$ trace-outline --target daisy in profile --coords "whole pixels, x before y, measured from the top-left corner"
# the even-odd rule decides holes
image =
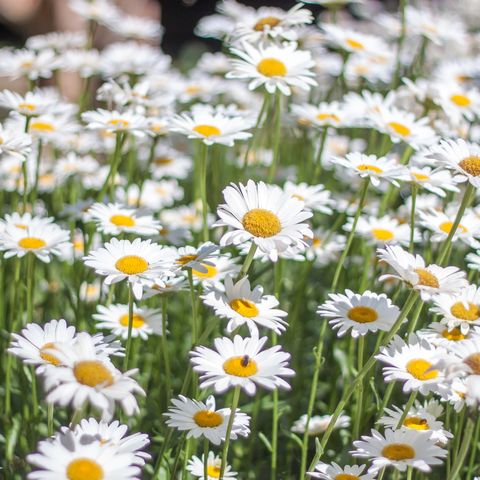
[[[192,168],[192,160],[183,153],[164,144],[160,144],[156,146],[150,168],[153,179],[159,180],[168,177],[183,179],[188,176]]]
[[[108,306],[97,305],[97,313],[93,315],[93,319],[96,320],[96,328],[101,329],[109,329],[115,336],[120,336],[124,339],[128,339],[129,321],[128,304],[111,304]],[[160,310],[149,308],[140,308],[135,305],[133,307],[133,314],[132,329],[131,333],[132,337],[139,337],[143,340],[147,339],[149,335],[153,334],[162,335],[162,316]]]
[[[211,291],[201,296],[204,303],[214,309],[215,315],[229,320],[226,329],[227,333],[231,333],[246,323],[251,335],[258,335],[258,326],[264,327],[274,331],[279,335],[285,330],[287,322],[281,318],[286,316],[287,312],[276,308],[279,304],[278,300],[272,295],[264,295],[262,286],[257,286],[252,290],[248,279],[246,276],[234,283],[231,276],[225,277],[225,292]]]
[[[424,338],[429,342],[436,346],[442,346],[448,350],[453,343],[460,342],[476,337],[480,335],[480,327],[473,326],[469,326],[468,330],[463,333],[459,327],[449,328],[447,324],[438,322],[433,322],[424,329],[416,331],[420,337]]]
[[[166,422],[169,427],[178,429],[180,431],[187,431],[187,438],[193,438],[197,439],[203,437],[210,441],[213,445],[218,445],[225,440],[227,433],[227,428],[231,413],[231,408],[216,409],[215,398],[211,395],[206,399],[205,403],[197,400],[193,400],[180,395],[177,399],[173,398],[171,401],[173,405],[169,408],[168,412],[163,415],[167,418]],[[236,439],[240,436],[247,437],[250,432],[249,425],[250,417],[237,409],[234,418],[230,435],[230,439]]]
[[[456,267],[451,266],[443,268],[434,264],[426,265],[425,260],[419,255],[412,255],[399,246],[391,246],[387,245],[384,249],[377,249],[379,260],[384,261],[396,271],[395,275],[390,274],[382,275],[379,280],[397,279],[405,283],[411,288],[419,291],[423,300],[428,300],[434,296],[443,293],[449,293],[454,294],[467,286],[467,281],[465,278],[465,273],[461,271]]]
[[[362,54],[369,53],[377,54],[389,49],[380,38],[341,27],[331,24],[322,24],[322,28],[325,34],[325,40],[330,44],[336,47],[351,53],[358,53]]]
[[[340,252],[344,249],[346,240],[345,236],[332,233],[321,228],[318,228],[313,231],[313,238],[308,240],[308,246],[305,255],[307,259],[311,261],[314,260],[317,265],[322,266],[327,265],[340,256]]]
[[[441,106],[449,120],[458,123],[464,118],[471,122],[480,114],[480,94],[478,90],[474,88],[466,88],[458,83],[454,83],[448,84],[442,83],[440,88],[436,89],[437,96],[434,99],[435,103]]]
[[[227,115],[219,110],[214,110],[206,107],[204,108],[196,108],[190,112],[185,112],[171,118],[170,123],[170,131],[179,133],[187,136],[188,138],[201,140],[207,145],[220,144],[228,146],[233,146],[235,141],[248,139],[253,135],[246,131],[254,125],[254,119],[243,115],[231,116]]]
[[[318,105],[304,104],[299,105],[297,104],[292,105],[291,110],[299,125],[321,127],[339,127],[345,125],[345,112],[338,102],[333,102],[329,103],[323,102]]]
[[[409,467],[425,472],[430,472],[432,466],[441,465],[442,459],[446,456],[447,451],[436,445],[436,440],[421,433],[413,429],[404,429],[396,430],[387,429],[383,435],[373,429],[370,436],[362,436],[361,440],[354,441],[353,444],[356,449],[350,453],[355,457],[369,458],[372,462],[372,467],[368,470],[372,472],[377,472],[383,468],[392,466],[402,472]]]
[[[145,136],[148,131],[147,126],[147,121],[145,117],[141,115],[127,111],[121,113],[117,111],[112,111],[101,109],[85,112],[82,115],[82,120],[87,124],[87,128],[94,130],[99,130],[111,133],[125,133],[127,132],[139,137]]]
[[[209,275],[209,270],[215,267],[214,259],[218,250],[218,246],[210,242],[206,242],[198,247],[188,246],[178,248],[175,260],[175,264],[180,268],[189,268],[202,274]]]
[[[38,89],[27,92],[23,95],[13,91],[7,90],[0,91],[0,106],[17,113],[26,117],[36,117],[54,111],[58,106],[58,100],[57,96],[49,94],[48,91]]]
[[[432,170],[432,168],[428,166],[422,166],[408,165],[405,173],[405,177],[401,179],[415,185],[420,189],[424,189],[443,198],[446,196],[446,191],[451,192],[458,192],[459,190],[455,184],[456,182],[448,170],[437,170],[439,169]]]
[[[464,342],[457,342],[450,347],[449,352],[455,357],[447,359],[447,363],[452,363],[447,367],[453,367],[453,372],[455,376],[475,376],[480,375],[480,337],[475,337]]]
[[[136,299],[141,298],[144,285],[155,283],[160,284],[164,283],[164,278],[173,275],[173,265],[175,252],[169,248],[163,247],[148,240],[136,239],[132,242],[113,238],[98,250],[91,251],[89,255],[83,258],[86,265],[94,269],[98,275],[106,276],[105,284],[109,285],[126,280],[132,287]]]
[[[282,351],[280,345],[261,351],[268,337],[257,337],[243,338],[236,334],[233,340],[226,337],[215,339],[215,350],[202,346],[198,346],[190,353],[194,371],[200,373],[200,388],[205,389],[212,386],[217,393],[222,393],[233,387],[239,386],[250,396],[254,395],[258,385],[267,389],[272,390],[279,388],[290,389],[289,385],[281,376],[294,376],[294,371],[287,366],[291,355]]]
[[[320,435],[326,431],[332,419],[332,415],[325,415],[321,416],[315,415],[310,418],[308,429],[308,435],[312,436],[316,436]],[[291,431],[295,433],[304,433],[306,429],[307,419],[309,417],[305,414],[296,420],[292,426]],[[346,429],[350,427],[351,419],[350,417],[342,413],[338,418],[333,429]]]
[[[125,207],[120,204],[114,203],[104,204],[100,203],[96,203],[91,206],[87,212],[87,216],[96,223],[98,231],[110,235],[118,235],[124,232],[147,236],[157,234],[161,228],[160,222],[156,220],[150,215],[139,215],[137,210]]]
[[[103,421],[111,419],[115,411],[116,402],[120,405],[126,415],[131,416],[139,411],[134,394],[146,395],[144,391],[131,376],[138,370],[132,370],[122,373],[106,358],[98,355],[92,337],[87,333],[83,332],[78,334],[74,345],[56,344],[54,349],[45,351],[45,353],[57,356],[61,363],[58,367],[45,369],[44,376],[45,388],[47,392],[46,401],[63,406],[71,404],[73,408],[78,409],[86,403],[97,409],[101,413]]]
[[[52,255],[61,256],[62,250],[70,245],[70,233],[55,224],[51,223],[51,219],[39,219],[31,222],[26,228],[18,228],[14,225],[7,225],[4,230],[0,232],[0,250],[5,251],[4,258],[10,258],[16,256],[21,258],[30,253],[34,254],[41,262],[50,263]]]
[[[213,289],[222,293],[225,289],[225,278],[228,276],[237,277],[241,267],[238,263],[238,257],[233,257],[228,253],[226,254],[217,256],[209,260],[209,264],[203,262],[201,270],[192,269],[194,284],[201,284],[205,290],[209,290]]]
[[[447,353],[445,349],[432,345],[426,340],[414,334],[410,334],[407,343],[400,337],[396,335],[387,347],[382,348],[379,354],[375,358],[381,362],[390,365],[383,368],[383,374],[386,382],[396,381],[403,382],[403,392],[417,391],[426,396],[429,392],[443,393],[446,389],[444,371],[435,368],[435,366],[440,360],[444,359]]]
[[[28,135],[0,125],[0,154],[15,156],[22,158],[27,157],[31,151],[31,137]]]
[[[227,73],[226,77],[249,80],[249,89],[253,90],[263,85],[268,93],[273,94],[278,89],[282,94],[290,96],[293,88],[309,91],[311,87],[317,85],[313,68],[315,64],[310,51],[298,50],[296,43],[289,43],[281,45],[270,44],[266,46],[260,45],[256,47],[248,43],[242,43],[240,48],[232,48],[231,52],[239,58],[232,61],[233,70]]]
[[[379,330],[384,331],[389,331],[397,319],[400,312],[398,307],[392,304],[391,300],[384,294],[377,294],[373,292],[367,291],[361,294],[355,293],[350,290],[346,290],[344,294],[329,294],[329,299],[323,304],[318,307],[317,312],[321,317],[332,318],[329,322],[332,327],[338,331],[338,336],[344,336],[351,328],[351,334],[354,339],[361,335],[365,335],[370,331],[375,332]]]
[[[305,208],[320,212],[328,215],[332,214],[332,210],[333,202],[330,191],[326,190],[324,186],[320,184],[316,185],[309,185],[303,182],[296,184],[290,181],[286,181],[283,187],[284,191],[292,197],[304,202],[305,204]]]
[[[341,167],[345,167],[348,172],[363,178],[369,178],[371,182],[374,186],[378,186],[384,180],[392,183],[398,185],[397,181],[404,172],[404,167],[395,160],[384,157],[378,157],[374,155],[368,155],[357,152],[352,152],[343,157],[334,157],[330,159],[330,162]],[[343,169],[337,170],[344,176]]]
[[[223,193],[226,203],[218,206],[217,213],[221,220],[213,226],[227,226],[232,229],[224,234],[219,242],[221,246],[233,244],[237,245],[251,240],[261,250],[268,254],[271,261],[277,261],[278,253],[285,250],[291,245],[306,246],[304,238],[312,238],[312,233],[307,223],[301,223],[312,216],[311,212],[305,210],[304,202],[290,196],[277,187],[260,182],[249,180],[246,186],[242,184],[237,185],[232,184],[224,189]]]
[[[207,458],[207,478],[204,477],[204,463],[205,459],[203,454],[201,458],[194,456],[188,461],[187,469],[191,475],[202,480],[218,480],[221,472],[221,464],[222,462],[220,456],[216,456],[214,452],[210,451]],[[230,465],[226,464],[223,479],[234,479],[237,477],[237,473],[232,470]]]
[[[376,476],[376,472],[371,473],[365,472],[366,467],[365,465],[341,466],[334,462],[331,464],[327,464],[320,462],[315,467],[315,471],[307,472],[307,475],[311,477],[326,480],[375,480]]]

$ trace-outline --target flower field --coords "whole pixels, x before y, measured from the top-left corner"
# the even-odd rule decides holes
[[[401,0],[395,10],[372,0],[310,0],[285,2],[285,8],[243,5],[235,0],[219,0],[215,14],[199,18],[195,31],[199,43],[216,38],[220,50],[172,58],[160,49],[163,29],[155,19],[127,14],[112,0],[66,0],[70,12],[82,19],[83,29],[30,36],[23,47],[0,48],[0,77],[12,86],[0,91],[0,451],[0,479],[13,480],[237,479],[242,480],[478,480],[480,476],[480,204],[480,3],[476,0],[430,2]],[[67,88],[69,77],[78,81],[78,92]]]

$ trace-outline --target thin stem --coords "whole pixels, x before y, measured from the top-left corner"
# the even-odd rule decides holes
[[[53,434],[54,413],[54,407],[53,403],[48,403],[47,406],[47,428],[48,436],[52,436]]]
[[[416,202],[418,187],[416,183],[412,183],[411,188],[411,204],[410,227],[410,237],[409,250],[412,254],[414,250],[414,243],[415,221],[415,214]]]
[[[275,120],[274,142],[273,147],[273,157],[272,162],[270,166],[268,177],[268,183],[270,183],[274,180],[276,172],[279,162],[280,144],[281,136],[281,116],[282,100],[281,93],[277,90],[276,97]]]
[[[238,280],[242,278],[247,275],[249,269],[254,258],[255,253],[257,248],[257,246],[253,241],[245,259],[238,276]]]
[[[202,146],[200,154],[200,160],[199,171],[200,179],[200,195],[202,206],[202,227],[203,241],[207,242],[209,238],[209,234],[207,217],[208,213],[208,207],[206,186],[207,178],[207,170],[208,146],[202,143]]]
[[[357,406],[356,415],[353,431],[353,438],[355,439],[359,437],[361,421],[362,417],[363,401],[363,382],[360,382],[359,387],[356,391],[357,403],[356,401]],[[365,336],[360,336],[358,340],[357,363],[358,366],[357,371],[360,372],[363,367],[364,358],[365,342]]]
[[[228,424],[224,443],[222,453],[221,465],[220,470],[219,480],[223,480],[225,469],[227,465],[227,460],[231,433],[238,405],[241,390],[241,386],[236,386],[234,390],[232,402],[231,407],[231,411]]]
[[[322,170],[322,160],[324,149],[328,135],[328,126],[324,126],[320,139],[320,142],[316,158],[315,164],[315,168],[313,176],[313,184],[317,184]]]
[[[120,164],[122,146],[127,135],[121,132],[117,132],[114,152],[110,164],[110,169],[98,196],[98,201],[103,201],[105,195],[110,186],[110,199],[113,199],[113,192],[115,184],[115,179],[119,162]]]
[[[278,438],[278,398],[278,388],[272,391],[273,401],[272,427],[271,448],[272,446],[271,456],[271,480],[276,480],[277,476],[277,460]],[[272,333],[272,345],[277,345],[277,337],[276,333]]]
[[[468,467],[468,470],[466,478],[472,478],[474,468],[475,464],[476,454],[478,446],[479,439],[480,433],[480,422],[478,416],[475,423],[475,429],[473,439],[470,456]]]
[[[27,323],[33,323],[34,298],[34,294],[35,286],[34,288],[35,265],[35,255],[31,252],[27,254]]]
[[[27,162],[27,158],[23,158],[22,166],[23,184],[23,214],[24,212],[25,214],[28,201],[28,175]],[[25,119],[25,123],[24,132],[28,133],[30,121],[31,121],[31,117],[26,115]]]
[[[193,276],[192,269],[188,267],[188,277],[190,293],[192,313],[192,342],[193,346],[197,345],[198,341],[198,331],[197,308],[197,299],[194,285],[193,280]]]
[[[468,452],[471,442],[475,425],[474,419],[469,416],[467,420],[467,423],[463,434],[461,446],[457,457],[451,471],[450,475],[448,476],[448,480],[455,480],[460,473],[464,465],[464,461]]]
[[[208,466],[209,446],[209,441],[206,437],[204,440],[203,468],[204,466],[204,479],[208,479]]]
[[[416,398],[418,392],[416,391],[412,391],[410,395],[406,405],[405,405],[403,413],[398,422],[396,429],[399,429],[403,424],[408,415],[408,414],[412,407]]]
[[[127,337],[126,348],[123,366],[124,371],[128,370],[129,363],[129,359],[131,352],[132,333],[133,323],[133,311],[134,303],[133,288],[131,283],[129,283],[128,288],[128,328]]]
[[[171,375],[169,353],[167,338],[167,297],[164,293],[162,296],[162,330],[161,341],[163,357],[165,372],[165,376],[166,402],[167,406],[170,397],[171,387]]]

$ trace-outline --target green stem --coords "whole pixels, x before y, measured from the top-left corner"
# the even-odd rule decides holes
[[[192,346],[197,345],[198,341],[198,331],[197,308],[197,299],[194,285],[193,280],[193,276],[192,269],[188,267],[188,276],[190,295],[191,300],[192,316]]]
[[[396,428],[397,429],[401,428],[404,422],[408,415],[408,414],[412,407],[416,398],[418,392],[413,390],[410,394],[409,398],[406,405],[405,404],[404,410]]]
[[[167,296],[164,294],[162,297],[162,330],[161,341],[163,357],[165,371],[166,393],[166,404],[167,406],[170,398],[171,386],[171,375],[169,353],[167,338]]]
[[[279,162],[280,145],[281,135],[281,115],[282,99],[281,95],[279,91],[277,91],[276,96],[275,121],[275,128],[273,150],[273,157],[272,162],[270,166],[268,177],[268,183],[272,183],[275,177],[276,172]]]
[[[410,238],[409,249],[410,253],[413,253],[414,249],[414,242],[415,220],[415,216],[416,200],[418,188],[417,184],[413,183],[412,182],[411,191],[411,203],[412,203],[411,207],[410,224]]]
[[[271,480],[277,480],[277,461],[278,439],[278,388],[272,391],[273,401],[272,428],[271,446],[272,448],[271,455]],[[274,333],[272,333],[272,345],[277,345],[277,335]]]
[[[27,162],[27,158],[24,158],[22,164],[23,186],[23,214],[24,212],[25,214],[28,201],[28,175]],[[24,133],[28,133],[30,121],[31,121],[31,117],[26,115],[25,120],[25,124]]]
[[[359,387],[356,391],[357,403],[356,416],[353,431],[353,438],[355,439],[359,438],[361,422],[362,417],[363,401],[363,381],[359,383]],[[357,362],[358,366],[357,372],[360,372],[363,367],[364,358],[365,336],[360,336],[358,340]]]
[[[253,260],[257,247],[257,245],[253,242],[252,242],[249,250],[239,273],[237,280],[239,280],[245,276],[246,276]]]
[[[221,465],[220,470],[219,480],[223,480],[225,469],[227,465],[228,451],[229,450],[230,438],[234,420],[239,401],[241,389],[241,386],[236,386],[233,393],[233,397],[231,407],[231,411],[228,424],[224,443],[222,453]]]
[[[324,126],[322,134],[320,140],[320,144],[318,150],[315,163],[315,169],[313,175],[313,185],[317,184],[322,170],[322,161],[323,153],[326,142],[328,135],[328,126]],[[308,171],[306,175],[310,175]]]
[[[27,323],[33,323],[34,298],[34,294],[35,286],[34,288],[35,262],[35,255],[31,252],[27,254],[27,317]]]
[[[130,354],[131,354],[132,333],[133,323],[133,311],[134,303],[133,288],[131,283],[129,283],[128,288],[128,327],[126,347],[124,361],[123,366],[123,370],[126,371],[128,370]]]
[[[47,432],[49,437],[53,436],[54,420],[54,407],[53,403],[48,403],[47,406]]]
[[[204,479],[208,479],[208,465],[209,445],[209,441],[206,437],[204,440],[204,456],[203,460],[204,472]]]
[[[127,135],[121,132],[117,132],[114,152],[110,164],[110,168],[109,172],[99,193],[98,197],[98,201],[102,202],[107,191],[110,186],[110,200],[113,200],[113,196],[115,184],[115,179],[119,163],[120,163],[122,147]]]
[[[473,437],[473,441],[472,443],[470,457],[468,466],[468,470],[466,478],[470,479],[473,475],[474,465],[475,467],[476,454],[478,446],[479,439],[480,433],[480,422],[478,417],[475,423],[475,429]]]
[[[202,143],[202,148],[200,154],[200,166],[199,170],[200,180],[200,195],[202,206],[202,225],[203,241],[207,242],[209,238],[208,219],[207,221],[208,210],[207,193],[206,189],[207,175],[207,170],[208,146]]]
[[[457,457],[451,471],[450,475],[448,476],[448,480],[456,480],[461,471],[464,466],[464,462],[470,446],[473,434],[475,423],[473,419],[469,416],[467,420],[467,423],[463,434],[461,446]]]

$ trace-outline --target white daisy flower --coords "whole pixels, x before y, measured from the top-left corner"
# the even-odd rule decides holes
[[[112,18],[120,16],[118,8],[112,0],[69,0],[68,2],[69,6],[72,10],[83,18],[105,24]]]
[[[290,196],[277,187],[260,182],[256,183],[249,179],[246,186],[242,184],[237,185],[232,184],[224,189],[223,193],[226,203],[219,206],[217,210],[220,220],[213,226],[228,226],[233,229],[222,236],[219,244],[223,246],[232,244],[237,245],[252,240],[258,248],[268,254],[271,261],[277,261],[278,253],[286,250],[290,245],[306,246],[304,238],[312,238],[312,233],[308,225],[302,222],[311,217],[312,213],[304,210],[304,202]]]
[[[92,315],[96,322],[96,328],[111,330],[114,335],[120,336],[124,339],[128,339],[129,321],[129,308],[128,304],[111,304],[108,306],[97,305],[97,313]],[[144,341],[152,334],[163,335],[162,324],[162,315],[160,309],[144,308],[137,307],[134,303],[133,308],[132,330],[131,333],[132,337],[139,337]]]
[[[372,436],[362,436],[361,440],[354,441],[353,444],[357,449],[351,452],[353,456],[358,457],[369,458],[372,462],[372,467],[368,470],[375,473],[385,467],[392,466],[402,472],[407,470],[407,466],[424,472],[431,472],[431,466],[442,464],[442,459],[447,455],[447,451],[436,445],[436,441],[412,429],[406,430],[396,430],[386,429],[383,437],[378,431],[372,430]]]
[[[175,260],[175,264],[180,268],[190,268],[202,274],[208,275],[211,272],[208,270],[215,267],[213,260],[218,249],[218,246],[210,242],[206,242],[197,248],[188,245],[178,249]]]
[[[331,198],[331,192],[325,188],[325,186],[321,184],[315,185],[309,185],[303,182],[296,184],[290,181],[286,181],[283,187],[284,191],[292,197],[304,202],[306,207],[304,208],[330,215],[332,212],[331,206],[335,203]]]
[[[138,184],[133,184],[128,187],[126,194],[124,188],[119,188],[117,192],[117,197],[122,198],[128,206],[142,207],[153,211],[157,211],[171,206],[177,201],[183,199],[184,195],[183,189],[178,183],[176,179],[153,180],[147,179],[143,183],[141,189]]]
[[[291,106],[292,115],[295,117],[298,124],[304,126],[327,127],[338,127],[345,126],[345,122],[346,116],[342,106],[337,102],[323,102],[318,105],[304,104],[295,104]]]
[[[321,416],[315,415],[310,418],[308,429],[308,435],[312,436],[316,436],[320,435],[326,431],[332,419],[332,415],[325,415]],[[306,425],[308,416],[305,414],[295,421],[291,428],[292,432],[301,434],[305,433]],[[350,427],[351,418],[343,413],[339,415],[334,426],[334,429],[345,429]]]
[[[160,40],[163,33],[163,28],[157,20],[142,16],[128,15],[124,14],[115,16],[108,19],[106,24],[110,30],[125,38],[139,40]]]
[[[464,118],[471,122],[480,114],[480,94],[478,90],[474,88],[468,89],[458,83],[446,84],[443,82],[436,91],[437,95],[434,99],[435,102],[442,107],[450,122],[458,123]]]
[[[277,89],[284,95],[290,95],[293,88],[309,91],[311,87],[317,85],[312,69],[315,64],[309,51],[298,50],[296,43],[291,43],[280,46],[272,44],[265,46],[260,45],[256,47],[247,43],[242,43],[241,48],[232,48],[231,52],[240,59],[232,60],[233,70],[227,73],[226,78],[237,78],[250,80],[249,89],[253,90],[264,85],[267,92],[273,94]]]
[[[432,168],[428,166],[422,166],[408,165],[403,180],[409,182],[415,185],[420,189],[424,189],[437,195],[443,198],[447,196],[445,191],[454,192],[458,192],[459,190],[454,183],[456,183],[450,172],[446,170],[432,170]]]
[[[417,331],[417,333],[420,337],[424,338],[429,342],[436,346],[441,346],[447,349],[449,349],[451,345],[456,342],[461,342],[476,337],[480,335],[480,327],[473,327],[469,326],[469,330],[462,333],[460,327],[449,328],[445,323],[436,322],[432,322],[427,328]],[[433,298],[443,297],[443,294]]]
[[[59,115],[45,114],[31,119],[28,128],[28,132],[32,137],[46,141],[55,141],[60,137],[76,130],[77,126],[68,115]]]
[[[338,329],[338,336],[343,336],[351,327],[351,334],[354,339],[361,335],[365,335],[370,331],[375,332],[379,330],[384,331],[389,331],[397,319],[400,312],[399,308],[392,304],[391,300],[384,294],[377,294],[368,290],[361,294],[355,293],[347,289],[344,294],[329,294],[329,300],[318,307],[317,312],[320,316],[333,319],[328,322],[334,329]]]
[[[11,49],[3,48],[0,54],[0,76],[7,77],[13,79],[25,77],[31,80],[36,80],[40,78],[51,78],[53,72],[59,65],[59,60],[54,51],[50,49],[44,50],[38,52],[33,50],[25,49]]]
[[[233,387],[240,386],[250,396],[254,395],[258,385],[270,390],[278,388],[290,389],[289,385],[281,376],[294,376],[294,371],[287,366],[291,355],[282,351],[280,346],[275,346],[263,351],[261,349],[267,341],[267,337],[257,337],[243,338],[237,335],[232,340],[226,337],[216,338],[214,342],[216,351],[203,346],[198,346],[190,354],[192,363],[195,371],[200,373],[200,388],[204,389],[212,386],[217,393],[222,393]]]
[[[319,228],[313,231],[313,239],[308,240],[308,245],[305,255],[308,261],[314,260],[317,265],[322,266],[327,265],[339,257],[340,253],[345,247],[346,240],[345,236],[336,234],[321,228]]]
[[[82,301],[88,303],[97,303],[99,300],[102,293],[102,287],[101,282],[97,280],[91,283],[86,282],[82,282],[80,286],[80,290],[79,294]]]
[[[155,148],[153,157],[151,163],[150,169],[153,179],[159,180],[165,177],[169,177],[181,179],[185,179],[189,174],[192,169],[192,159],[183,153],[175,149],[163,144],[159,144]]]
[[[241,267],[238,264],[238,258],[232,258],[230,254],[224,254],[210,259],[209,264],[203,263],[203,270],[192,269],[194,284],[201,284],[205,290],[209,290],[213,289],[222,293],[225,290],[224,283],[227,276],[237,277]]]
[[[0,124],[0,154],[16,156],[23,158],[29,155],[31,151],[31,137],[28,135],[5,127]]]
[[[207,459],[207,478],[204,477],[204,454],[201,458],[194,456],[188,460],[187,469],[192,476],[205,480],[218,480],[221,472],[221,464],[222,462],[220,456],[216,456],[213,451],[209,451]],[[227,480],[230,479],[234,479],[237,477],[237,473],[232,470],[230,465],[226,464],[223,479]]]
[[[453,366],[453,372],[456,377],[461,376],[480,375],[480,337],[474,337],[463,342],[456,342],[449,347],[449,352],[454,356],[447,359],[447,368]]]
[[[23,96],[16,92],[8,90],[4,90],[0,92],[0,106],[28,117],[33,117],[49,113],[55,110],[55,104],[58,100],[58,97],[49,93],[50,91],[37,89],[32,91],[26,92]]]
[[[276,308],[279,304],[278,300],[272,295],[263,295],[263,287],[257,286],[252,290],[248,279],[246,276],[234,283],[231,276],[225,277],[225,292],[211,291],[201,296],[204,303],[214,309],[215,315],[229,320],[226,329],[227,333],[231,333],[246,323],[251,335],[258,335],[258,326],[266,327],[280,335],[286,329],[287,322],[281,318],[287,315],[287,312]]]
[[[25,44],[27,48],[35,50],[53,49],[58,52],[68,49],[82,49],[86,48],[87,40],[86,32],[82,31],[66,31],[62,32],[51,32],[44,34],[34,35],[28,38]]]
[[[87,210],[87,217],[95,222],[98,230],[103,233],[110,235],[118,235],[122,233],[134,233],[146,236],[157,234],[161,228],[160,222],[156,220],[150,215],[140,215],[137,210],[125,207],[117,203],[101,204],[103,203],[95,203]]]
[[[365,465],[341,466],[334,462],[331,464],[327,464],[320,462],[315,466],[315,471],[307,472],[307,475],[311,477],[326,480],[374,480],[376,477],[376,473],[363,473],[366,467]]]
[[[87,128],[94,130],[100,130],[113,133],[123,133],[127,132],[140,137],[145,136],[148,131],[146,118],[144,116],[130,112],[126,112],[110,111],[102,109],[98,109],[96,110],[82,113],[82,120],[87,124]]]
[[[194,399],[190,399],[183,396],[179,395],[178,399],[173,398],[171,401],[173,405],[169,409],[167,413],[163,414],[167,418],[166,422],[169,427],[178,429],[180,431],[187,431],[187,438],[199,438],[204,437],[214,445],[218,445],[225,440],[227,433],[227,428],[231,414],[231,408],[216,409],[216,405],[215,398],[211,395],[206,399],[205,403]],[[250,417],[237,409],[234,418],[230,435],[230,439],[236,439],[240,436],[247,437],[250,432],[249,425],[250,421]]]
[[[332,24],[328,24],[322,23],[321,27],[325,35],[325,40],[330,44],[336,47],[351,53],[363,54],[368,53],[377,54],[386,51],[388,47],[381,38],[375,36],[362,33],[349,29]]]
[[[467,281],[465,278],[465,273],[461,271],[456,267],[450,266],[444,268],[434,264],[426,265],[425,260],[418,254],[414,256],[399,246],[392,246],[388,245],[383,249],[377,249],[379,260],[384,261],[396,271],[396,275],[388,274],[382,275],[379,280],[381,281],[393,278],[400,280],[407,284],[409,287],[419,291],[423,300],[428,300],[435,295],[442,293],[449,293],[454,294],[467,286]]]
[[[102,248],[92,251],[83,259],[86,265],[94,269],[100,275],[107,276],[104,283],[108,285],[126,280],[131,284],[135,298],[141,298],[144,285],[150,285],[154,283],[163,284],[164,278],[173,275],[172,271],[175,253],[172,249],[166,248],[147,240],[136,239],[132,242],[113,238]]]

